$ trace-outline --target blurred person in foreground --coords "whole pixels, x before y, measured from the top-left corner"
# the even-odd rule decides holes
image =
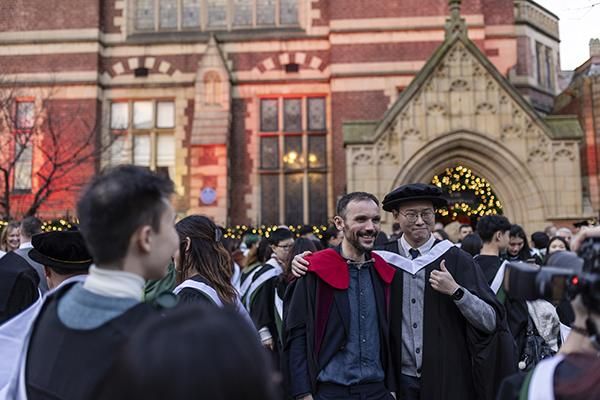
[[[26,340],[27,351],[21,355],[20,372],[15,385],[10,385],[8,398],[27,398],[31,400],[54,398],[78,400],[92,398],[129,335],[132,328],[150,316],[158,314],[159,304],[152,305],[143,302],[145,280],[163,278],[179,242],[174,226],[175,212],[168,198],[173,192],[172,182],[141,167],[125,165],[107,170],[96,176],[83,192],[77,206],[81,232],[95,264],[91,266],[85,282],[64,285],[46,298]]]
[[[45,277],[51,290],[56,290],[65,285],[84,281],[92,261],[91,256],[87,250],[82,235],[77,231],[54,231],[35,235],[32,239],[32,247],[29,251],[30,258],[44,267]],[[0,326],[0,388],[5,387],[17,369],[19,357],[23,349],[25,337],[42,305],[42,296],[35,303],[16,316]]]
[[[575,313],[575,320],[571,327],[572,331],[556,356],[544,360],[528,373],[511,376],[505,380],[497,397],[498,400],[528,399],[559,400],[583,400],[600,398],[600,308],[600,291],[598,285],[600,274],[600,254],[597,241],[600,236],[600,228],[594,228],[580,232],[573,238],[571,246],[574,251],[580,251],[583,277],[579,282],[581,286],[569,296]],[[587,238],[595,238],[595,247],[583,245]],[[565,267],[573,268],[575,261],[568,261]]]
[[[214,307],[207,304],[186,304],[165,311],[165,316],[150,318],[130,332],[128,341],[116,358],[108,374],[97,392],[86,399],[103,400],[126,400],[135,399],[154,400],[177,399],[244,400],[275,400],[280,398],[275,393],[276,383],[270,364],[253,331],[236,312],[227,309],[215,314]]]
[[[42,232],[42,222],[36,217],[31,216],[23,219],[21,222],[19,231],[20,235],[20,243],[19,248],[14,252],[24,258],[36,271],[40,279],[39,288],[43,295],[49,290],[43,266],[29,257],[29,252],[32,247],[32,238],[33,236]]]

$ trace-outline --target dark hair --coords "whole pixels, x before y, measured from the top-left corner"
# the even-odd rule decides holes
[[[439,229],[437,230],[433,231],[437,233],[445,240],[449,240],[449,236],[445,230],[443,229]]]
[[[221,300],[231,304],[235,304],[237,293],[230,280],[233,274],[233,262],[231,256],[220,241],[221,230],[207,217],[198,215],[192,215],[181,220],[175,225],[180,241],[180,250],[181,264],[178,271],[178,283],[193,275],[193,270],[206,279],[219,296]],[[185,239],[190,238],[190,248],[186,251],[187,244]]]
[[[284,279],[289,281],[292,277],[291,272],[291,266],[293,259],[296,255],[300,254],[306,251],[316,252],[317,249],[313,240],[305,238],[300,237],[295,240],[293,246],[288,255],[288,257],[285,261],[285,265]]]
[[[401,228],[400,224],[398,222],[394,222],[392,225],[392,231],[395,232],[399,231]]]
[[[321,244],[324,248],[328,248],[329,246],[329,241],[333,238],[337,237],[338,233],[339,233],[338,229],[335,226],[331,225],[322,233]]]
[[[126,256],[131,238],[136,230],[145,225],[149,225],[157,233],[160,229],[160,220],[165,210],[168,198],[173,192],[173,183],[168,179],[153,173],[142,167],[130,165],[122,165],[104,171],[93,179],[84,191],[77,205],[77,210],[80,221],[79,227],[94,261],[99,264],[110,264],[121,260]]]
[[[471,228],[472,230],[472,225],[468,224],[461,224],[459,227],[459,232],[464,228]]]
[[[115,359],[109,373],[96,391],[95,400],[120,400],[142,398],[147,400],[172,399],[184,399],[200,397],[213,400],[248,399],[275,400],[274,374],[265,352],[257,339],[256,332],[234,310],[224,309],[216,313],[213,306],[202,304],[185,304],[154,315],[134,329],[127,343]]]
[[[474,233],[473,234],[469,234],[462,240],[461,245],[461,249],[465,251],[471,255],[474,256],[480,253],[483,243],[481,239],[478,234]]]
[[[550,245],[555,241],[560,241],[565,245],[566,251],[570,251],[570,247],[568,242],[562,237],[558,236],[556,236],[550,239],[549,239],[548,243],[546,247],[546,261],[545,259],[546,262],[549,256],[550,258]]]
[[[289,229],[285,228],[279,228],[269,234],[268,240],[269,244],[273,245],[277,245],[281,242],[285,240],[292,239],[294,236],[292,232]]]
[[[25,217],[21,222],[20,229],[21,235],[30,238],[34,235],[42,232],[42,222],[37,218],[33,216]]]
[[[534,247],[538,249],[543,249],[548,247],[550,239],[546,233],[539,231],[535,232],[531,235],[531,241]]]
[[[270,246],[269,240],[267,238],[263,237],[260,241],[258,245],[257,252],[257,261],[261,263],[262,264],[269,260],[272,254],[272,250]]]
[[[355,201],[355,202],[362,201],[373,201],[379,208],[379,202],[377,198],[372,194],[365,192],[353,192],[344,195],[337,203],[336,212],[337,215],[343,218],[345,217],[347,207],[350,202]]]
[[[525,261],[531,258],[531,251],[528,243],[527,236],[523,228],[519,225],[513,224],[511,227],[509,235],[512,238],[519,238],[523,239],[523,246],[521,250],[518,255],[518,260]]]
[[[477,224],[476,230],[478,235],[485,244],[491,242],[495,233],[500,231],[500,232],[504,233],[511,230],[511,225],[509,221],[506,217],[499,215],[488,215],[480,218]]]
[[[302,227],[298,230],[298,234],[301,236],[313,233],[313,229],[312,226],[308,225],[302,225]]]

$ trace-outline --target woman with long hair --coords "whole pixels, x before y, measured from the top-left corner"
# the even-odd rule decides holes
[[[528,241],[527,236],[523,228],[519,225],[514,224],[511,227],[509,235],[509,245],[506,251],[506,259],[509,261],[518,261],[531,262],[539,265],[543,264],[541,258],[531,250]]]
[[[220,307],[231,306],[247,318],[249,318],[240,301],[238,293],[231,282],[233,271],[233,262],[230,255],[221,242],[222,234],[221,230],[207,217],[198,215],[193,215],[180,220],[175,226],[181,242],[175,259],[177,288],[173,289],[183,303],[210,302]]]

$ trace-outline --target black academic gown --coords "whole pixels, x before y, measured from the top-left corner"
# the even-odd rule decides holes
[[[503,304],[506,310],[507,320],[510,331],[515,341],[517,353],[516,352],[517,361],[520,360],[525,344],[527,332],[528,318],[528,311],[526,302],[522,300],[511,299],[507,294]],[[475,262],[479,265],[487,281],[490,286],[494,278],[503,261],[500,257],[496,256],[479,255],[475,258]]]
[[[306,258],[310,261],[308,274],[289,285],[284,301],[284,358],[289,372],[286,380],[289,385],[289,394],[293,397],[307,393],[316,393],[317,379],[319,373],[337,352],[344,349],[349,331],[350,317],[350,308],[347,289],[350,280],[347,264],[335,249],[326,249]],[[396,387],[395,377],[389,344],[390,285],[397,271],[375,255],[375,267],[370,269],[376,301],[381,343],[380,356],[385,375],[385,385],[391,391],[395,391]]]
[[[421,379],[421,400],[472,399],[493,399],[502,379],[515,371],[517,363],[514,358],[514,342],[507,326],[504,307],[497,300],[486,281],[479,267],[474,263],[472,256],[456,247],[452,247],[438,259],[426,266],[426,279],[423,322],[423,361]],[[428,284],[430,275],[433,270],[440,270],[440,264],[443,259],[446,263],[446,267],[458,284],[493,307],[496,314],[496,332],[489,334],[479,331],[468,323],[450,296],[437,292]],[[392,283],[391,336],[391,343],[395,368],[399,382],[401,371],[402,335],[402,297],[404,273],[398,273]],[[400,254],[397,240],[386,244],[382,249]]]
[[[50,399],[73,400],[90,399],[101,387],[103,381],[109,372],[121,349],[130,336],[133,329],[146,319],[154,315],[158,315],[156,307],[147,303],[137,304],[119,316],[92,330],[71,329],[63,324],[58,317],[58,304],[61,297],[76,283],[59,288],[47,299],[35,323],[28,350],[26,372],[27,396],[29,400],[46,400]]]
[[[9,252],[0,259],[0,325],[25,310],[37,300],[39,296],[38,288],[39,282],[39,277],[37,273],[25,259],[13,252]]]

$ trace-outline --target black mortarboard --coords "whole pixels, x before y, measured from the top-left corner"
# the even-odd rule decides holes
[[[57,268],[64,270],[80,271],[87,270],[92,263],[92,258],[87,249],[83,237],[79,231],[54,231],[50,232],[37,234],[32,237],[32,244],[33,248],[28,252],[31,259],[45,266]]]
[[[382,203],[384,210],[390,212],[397,208],[402,202],[424,200],[431,201],[436,208],[448,207],[447,200],[443,196],[442,190],[436,186],[420,183],[414,183],[401,186],[386,195]]]

